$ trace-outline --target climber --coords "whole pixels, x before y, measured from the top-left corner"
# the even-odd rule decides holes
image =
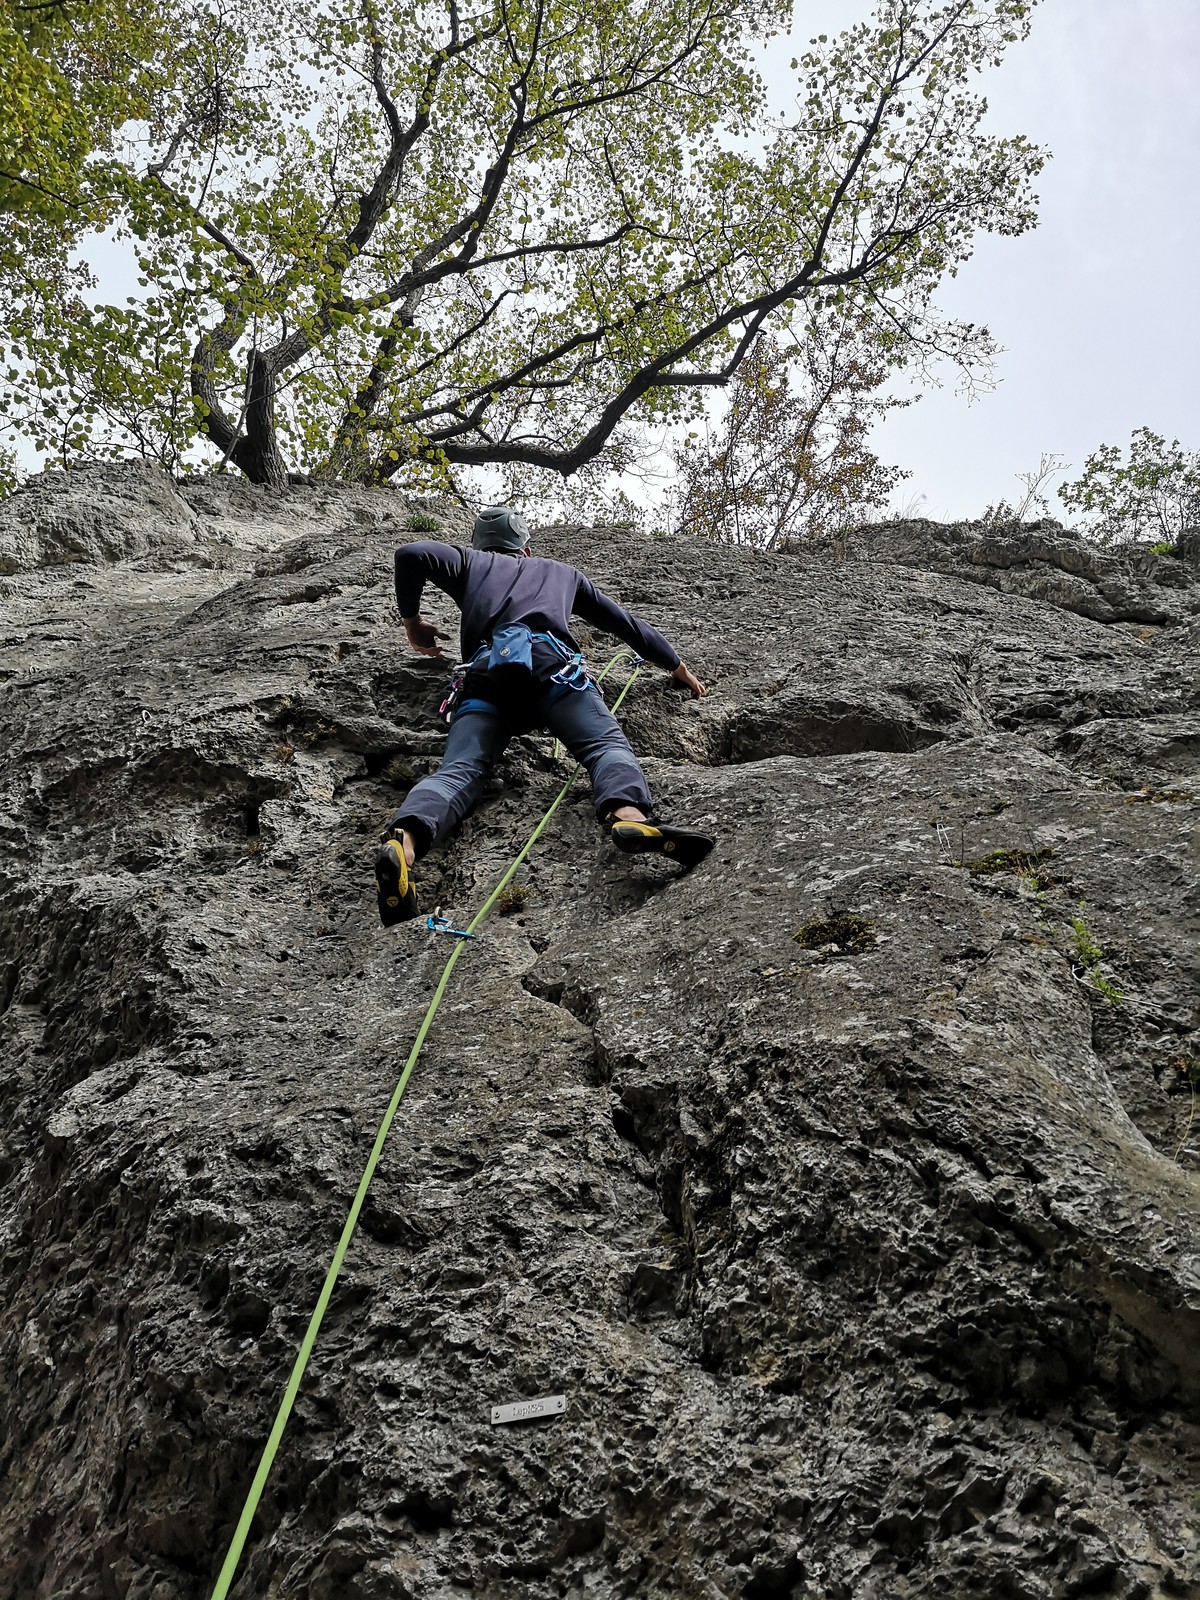
[[[461,609],[461,662],[443,710],[450,712],[450,733],[439,771],[415,784],[397,813],[375,862],[379,914],[386,927],[417,915],[412,866],[474,807],[486,774],[514,734],[545,727],[585,766],[592,783],[596,814],[615,846],[626,853],[653,852],[692,868],[715,844],[710,836],[666,824],[654,815],[647,781],[619,725],[584,669],[582,655],[568,628],[572,613],[613,635],[666,670],[697,699],[708,692],[658,630],[630,614],[571,565],[530,554],[530,529],[520,513],[508,508],[485,509],[474,525],[471,549],[426,540],[402,546],[395,555],[395,594],[410,646],[420,655],[441,657],[440,641],[449,637],[420,616],[420,601],[426,581],[444,590]]]

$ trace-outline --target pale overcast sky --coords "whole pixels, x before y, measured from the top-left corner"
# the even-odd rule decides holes
[[[938,520],[979,516],[990,501],[1021,496],[1016,474],[1035,468],[1043,452],[1060,454],[1078,471],[1086,455],[1104,442],[1126,446],[1133,429],[1144,424],[1192,449],[1200,448],[1200,330],[1195,305],[1200,272],[1200,0],[1040,0],[1029,41],[1011,49],[1003,67],[985,79],[994,130],[1024,133],[1054,153],[1038,184],[1041,222],[1037,230],[1018,239],[980,238],[973,260],[941,291],[944,310],[989,327],[1004,349],[996,365],[997,388],[969,403],[951,386],[930,392],[877,427],[872,443],[882,458],[912,470],[893,502]],[[778,44],[784,66],[816,32],[834,32],[871,14],[870,0],[798,0],[793,37]],[[116,252],[94,263],[104,272],[100,292],[119,300],[126,291],[107,269]]]
[[[1200,94],[1200,3],[1196,0],[1042,0],[1034,12],[1032,33],[985,82],[995,132],[1022,132],[1054,154],[1038,182],[1041,222],[1036,231],[1016,239],[981,237],[972,260],[940,294],[944,310],[989,327],[1004,349],[996,365],[997,388],[969,404],[949,387],[929,392],[915,405],[893,414],[873,433],[873,446],[882,457],[913,471],[894,497],[898,505],[923,495],[917,514],[940,520],[979,516],[989,502],[1021,495],[1016,474],[1035,468],[1043,452],[1060,454],[1077,469],[1102,442],[1127,446],[1133,429],[1144,424],[1191,449],[1200,449]],[[868,14],[861,0],[800,0],[797,34],[837,30]],[[1070,520],[1053,494],[1055,515]]]

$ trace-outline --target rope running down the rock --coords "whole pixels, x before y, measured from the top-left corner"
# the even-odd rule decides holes
[[[258,1505],[295,1401],[388,1134],[412,1072],[447,987],[448,980],[468,941],[457,939],[445,966],[375,1137],[373,1145],[293,1367],[212,1595],[211,1600],[227,1599]],[[466,929],[471,934],[483,922],[548,824],[582,769],[578,763],[543,815],[527,841]],[[641,658],[624,649],[613,656],[596,681],[601,682],[621,659],[632,659],[635,667],[612,708],[617,711],[641,669]]]

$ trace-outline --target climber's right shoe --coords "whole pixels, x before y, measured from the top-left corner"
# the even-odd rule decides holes
[[[644,821],[614,820],[610,827],[610,836],[616,847],[626,853],[658,853],[686,868],[693,867],[706,857],[716,844],[713,837],[694,831],[676,827],[651,818]]]
[[[417,898],[400,840],[389,839],[375,857],[375,875],[378,909],[382,924],[387,927],[412,919],[417,915]]]

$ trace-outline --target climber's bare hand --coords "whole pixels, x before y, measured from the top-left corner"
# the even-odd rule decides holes
[[[707,694],[707,687],[693,675],[686,665],[681,661],[671,675],[673,679],[688,688],[694,698],[699,698]]]
[[[410,646],[418,653],[431,657],[441,657],[443,653],[438,641],[451,637],[424,620],[419,616],[402,619]]]

